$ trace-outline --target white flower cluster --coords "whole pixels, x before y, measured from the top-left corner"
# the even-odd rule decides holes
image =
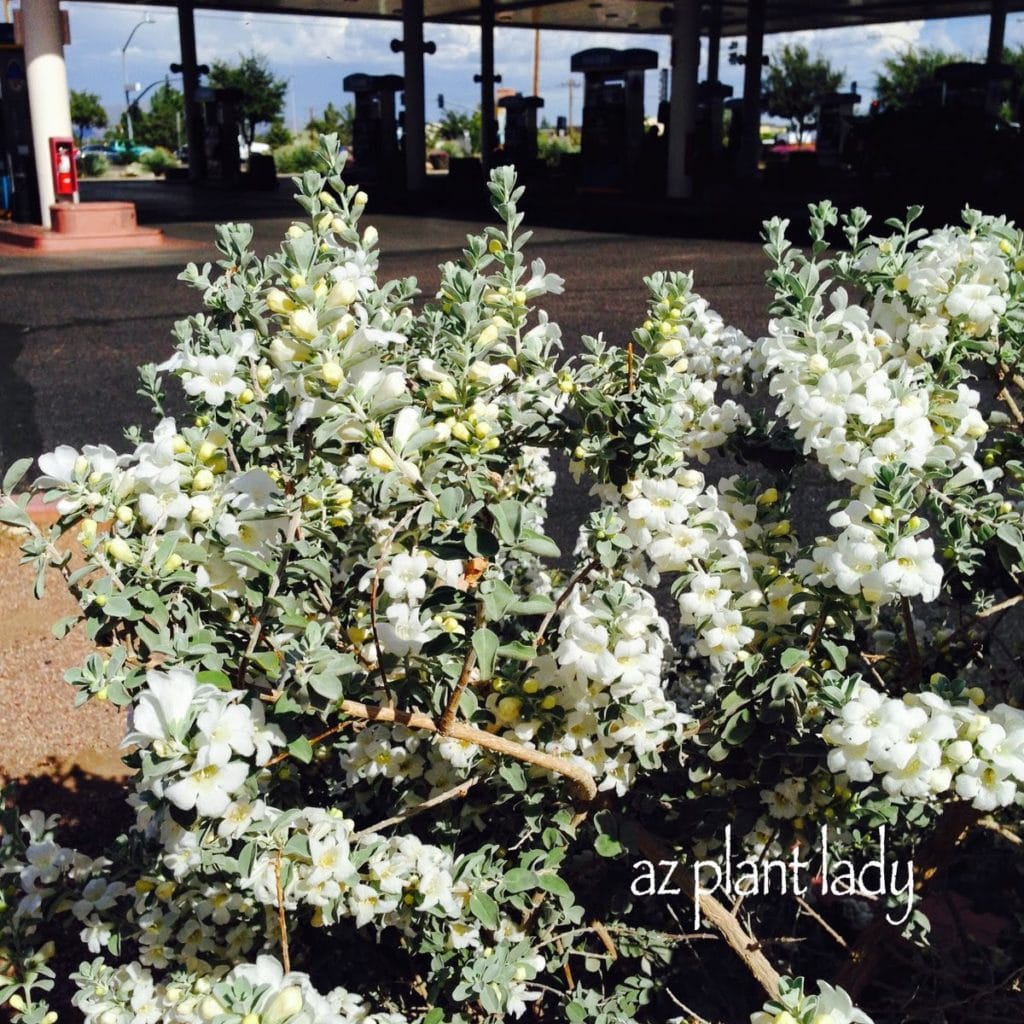
[[[656,584],[663,572],[678,575],[686,581],[679,593],[680,622],[696,630],[695,650],[719,671],[737,660],[755,639],[757,625],[765,621],[773,625],[788,623],[800,609],[790,607],[789,598],[796,590],[795,583],[779,573],[780,554],[793,548],[788,522],[772,513],[778,495],[769,490],[751,503],[738,495],[736,478],[723,478],[717,487],[707,485],[702,473],[684,469],[670,477],[633,480],[621,490],[627,534],[635,548],[634,568],[642,555],[651,570],[639,572],[648,583]]]
[[[881,605],[900,597],[920,597],[925,601],[934,601],[939,596],[943,575],[942,567],[935,558],[934,541],[922,535],[928,525],[922,517],[914,515],[893,522],[883,507],[854,500],[830,518],[830,523],[842,531],[834,538],[820,538],[813,550],[811,559],[798,559],[795,568],[806,584],[832,586],[851,596],[860,595],[870,604]]]
[[[261,703],[254,699],[244,704],[244,692],[220,690],[209,684],[199,684],[193,671],[177,668],[166,671],[149,670],[145,686],[135,703],[123,745],[140,747],[148,754],[144,788],[184,811],[194,810],[203,818],[222,818],[236,796],[256,769],[271,759],[273,747],[285,744],[279,727],[266,724]]]
[[[870,488],[880,467],[899,463],[913,470],[958,467],[964,470],[958,483],[982,477],[973,455],[988,429],[978,410],[979,393],[961,383],[955,392],[943,391],[932,382],[930,365],[908,362],[902,344],[915,319],[906,308],[901,318],[891,301],[851,306],[846,289],[837,286],[829,296],[832,312],[821,311],[818,319],[779,318],[769,322],[770,336],[760,340],[771,394],[779,397],[777,408],[806,450],[824,464],[834,478]]]
[[[326,994],[319,993],[306,973],[285,970],[275,956],[261,955],[252,963],[240,964],[225,972],[197,975],[179,971],[159,977],[136,960],[112,968],[101,960],[83,964],[75,979],[79,986],[72,1003],[82,1012],[85,1024],[194,1024],[198,1021],[228,1020],[264,1024],[406,1024],[406,1017],[395,1013],[370,1013],[360,997],[339,986]]]
[[[741,393],[751,372],[758,370],[760,356],[756,344],[737,328],[726,324],[720,314],[712,308],[706,299],[693,292],[693,274],[674,273],[669,275],[655,275],[647,281],[658,299],[650,307],[650,318],[643,324],[645,331],[652,332],[660,339],[654,346],[654,353],[673,362],[673,369],[679,373],[685,372],[713,386],[719,379],[731,394]]]
[[[821,734],[830,747],[827,766],[835,773],[842,773],[854,782],[869,783],[878,777],[887,794],[922,800],[953,793],[983,812],[1013,804],[1024,782],[1024,712],[1002,703],[984,712],[972,703],[954,704],[932,692],[909,694],[900,699],[889,697],[863,683]]]
[[[560,641],[553,653],[538,660],[533,677],[523,685],[524,692],[544,710],[563,709],[562,736],[543,745],[546,752],[579,759],[599,780],[597,788],[623,794],[634,784],[640,764],[680,737],[682,729],[690,720],[665,694],[662,673],[667,644],[667,625],[658,613],[652,595],[637,587],[621,583],[583,593],[575,592],[563,612],[560,625]],[[494,695],[487,700],[498,722],[520,741],[532,739],[541,723],[538,718],[523,717],[522,698]]]

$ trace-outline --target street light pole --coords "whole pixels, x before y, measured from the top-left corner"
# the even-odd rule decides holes
[[[148,11],[142,20],[134,26],[121,50],[122,58],[122,79],[124,86],[126,109],[125,115],[126,121],[127,142],[130,146],[134,140],[131,113],[131,89],[127,79],[126,66],[126,52],[137,30],[145,24],[155,24],[155,20]]]

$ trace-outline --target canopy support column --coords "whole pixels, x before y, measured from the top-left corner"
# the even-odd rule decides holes
[[[716,160],[722,148],[722,122],[723,108],[721,99],[715,91],[719,81],[720,67],[722,8],[722,0],[710,0],[709,7],[708,55],[707,66],[708,98],[710,122],[710,153]]]
[[[481,71],[478,77],[481,91],[481,163],[485,172],[492,168],[497,142],[495,111],[494,27],[495,21],[494,0],[481,0],[480,8],[481,56]]]
[[[51,228],[50,207],[55,201],[49,141],[51,137],[73,137],[70,113],[70,97],[63,51],[63,33],[58,0],[33,0],[21,7],[26,74],[32,130],[33,148],[38,186],[42,227]]]
[[[741,137],[738,158],[737,175],[742,178],[754,178],[757,174],[760,149],[761,82],[765,21],[765,0],[749,0],[748,8],[742,113]]]
[[[188,157],[188,174],[190,182],[205,180],[206,172],[206,152],[196,97],[199,76],[197,58],[194,16],[194,0],[178,0],[177,8],[183,96]]]
[[[988,64],[1002,64],[1005,38],[1005,30],[1007,11],[1007,0],[992,0],[991,5],[987,60]]]
[[[669,143],[667,177],[667,195],[671,198],[688,198],[692,193],[692,169],[689,164],[692,157],[695,124],[699,50],[699,0],[675,0],[672,36],[672,71],[669,128]]]
[[[402,8],[403,20],[403,39],[401,47],[404,59],[404,114],[403,141],[405,149],[406,175],[406,188],[409,193],[420,193],[425,185],[425,157],[424,14],[423,0],[403,0]]]

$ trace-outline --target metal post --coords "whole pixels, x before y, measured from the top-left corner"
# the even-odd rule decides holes
[[[740,143],[737,172],[741,178],[756,178],[760,148],[761,82],[765,19],[765,0],[748,0],[748,8],[742,115],[742,136]]]
[[[688,198],[692,193],[692,169],[689,164],[693,147],[692,143],[695,126],[697,83],[699,55],[699,0],[675,0],[672,36],[672,69],[667,180],[667,195],[671,198]]]
[[[177,7],[186,134],[188,149],[188,168],[189,180],[193,182],[204,180],[206,176],[206,155],[203,135],[196,98],[198,77],[193,0],[179,0]]]
[[[480,0],[481,62],[481,71],[479,76],[481,91],[481,162],[485,171],[491,167],[497,143],[495,121],[494,27],[495,21],[494,0]]]
[[[58,0],[34,0],[21,7],[27,82],[34,154],[39,194],[42,226],[51,227],[50,205],[55,201],[49,142],[50,137],[72,137],[68,83],[63,51],[63,35]]]
[[[710,128],[710,150],[713,157],[717,159],[722,149],[723,102],[715,90],[719,82],[720,68],[722,5],[721,0],[710,0],[709,14],[707,78],[710,91],[708,101]]]
[[[424,17],[423,0],[402,0],[403,22],[404,94],[405,104],[403,139],[405,148],[407,190],[411,193],[421,192],[425,183],[425,108],[424,85]]]
[[[992,0],[991,5],[989,34],[987,56],[987,64],[999,64],[1003,62],[1003,54],[1005,38],[1005,29],[1007,10],[1007,0]]]

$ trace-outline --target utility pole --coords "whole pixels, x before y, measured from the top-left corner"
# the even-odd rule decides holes
[[[540,29],[535,27],[534,46],[533,76],[532,89],[533,96],[539,96],[539,74],[540,52]]]
[[[573,117],[574,91],[581,86],[577,80],[571,78],[565,82],[561,83],[563,87],[568,88],[568,129],[570,136],[573,128]]]

